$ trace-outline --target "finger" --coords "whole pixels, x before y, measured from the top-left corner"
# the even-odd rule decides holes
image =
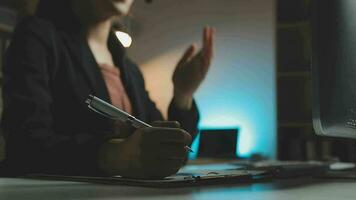
[[[163,143],[178,143],[183,145],[187,145],[190,144],[191,140],[191,137],[189,133],[182,129],[171,128],[167,128],[167,130],[165,131],[160,131],[155,134],[157,141],[162,144]]]
[[[152,179],[160,179],[176,173],[182,165],[180,160],[173,160],[163,161],[157,158],[149,158],[145,157],[140,160],[140,165],[142,170],[142,174],[140,174],[139,178]],[[137,177],[136,174],[135,177]]]
[[[175,144],[185,145],[183,146],[190,144],[190,143],[192,139],[191,135],[189,133],[182,129],[175,129],[173,132],[173,130],[169,133],[161,133],[165,135],[161,135],[160,143],[162,144],[167,143],[165,144],[170,144],[177,143]]]
[[[186,155],[187,157],[187,152],[184,147],[184,145],[172,144],[162,144],[161,146],[160,144],[160,148],[156,153],[156,155],[161,159],[185,159]]]
[[[214,29],[211,27],[209,27],[208,33],[208,37],[207,46],[204,54],[203,61],[203,73],[205,73],[209,68],[211,64],[212,56],[213,58],[214,41]]]
[[[146,160],[142,160],[142,165],[144,169],[146,178],[148,175],[149,177],[147,178],[158,179],[163,178],[173,174],[177,173],[179,169],[183,166],[183,161],[179,160],[174,160],[150,159],[144,159]]]
[[[191,139],[191,138],[190,134],[185,131],[181,129],[175,128],[169,128],[151,127],[153,128],[149,128],[143,129],[142,138],[142,143],[153,144],[158,144],[166,142],[170,143],[174,143],[189,144]]]
[[[157,127],[175,128],[180,128],[181,125],[180,124],[178,121],[156,121],[152,123],[152,126]]]
[[[212,59],[214,52],[214,43],[216,31],[214,28],[210,28],[209,35],[209,51],[208,49],[209,58]]]
[[[196,45],[194,44],[192,44],[185,52],[182,57],[178,63],[178,66],[181,66],[186,63],[190,60],[191,60],[195,53],[196,49]]]
[[[212,39],[211,41],[212,37],[213,32],[212,34],[212,29],[210,26],[208,30],[207,42],[206,57],[209,58],[210,58],[210,56],[212,45],[211,47],[212,43]]]
[[[203,37],[202,37],[203,39],[202,43],[203,45],[202,50],[205,57],[206,54],[208,49],[209,41],[209,30],[210,30],[209,26],[206,26],[203,31]]]
[[[179,128],[180,126],[179,122],[175,121],[156,121],[152,123],[153,128],[154,127],[169,128]]]
[[[130,124],[132,123],[117,120],[117,121],[114,122],[114,126],[116,127],[115,130],[115,134],[119,135],[120,137],[125,138],[129,137],[135,130],[135,128]]]
[[[161,144],[161,145],[149,148],[146,152],[147,153],[143,153],[143,157],[145,155],[149,157],[155,157],[159,159],[174,159],[183,160],[187,156],[187,152],[184,147],[184,145],[174,144]]]
[[[207,67],[209,64],[209,60],[207,59],[207,55],[208,54],[204,53],[203,49],[197,54],[196,59],[198,60],[196,60],[197,62],[195,66],[196,66],[196,70],[198,70],[200,74],[204,77],[206,73],[207,69]]]
[[[198,54],[201,59],[201,61],[204,66],[201,67],[204,67],[207,63],[207,59],[209,47],[209,33],[210,29],[209,26],[205,26],[207,27],[204,27],[203,31],[202,40],[202,47],[199,53],[200,54]]]

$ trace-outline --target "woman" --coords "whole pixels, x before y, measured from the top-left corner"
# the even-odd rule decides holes
[[[176,173],[184,163],[187,153],[185,147],[192,140],[189,133],[195,133],[198,119],[198,112],[192,97],[208,71],[212,55],[213,30],[209,27],[204,29],[204,46],[200,52],[196,54],[196,48],[193,44],[185,53],[177,66],[173,76],[174,96],[169,107],[169,120],[181,122],[182,128],[175,122],[157,122],[154,128],[129,129],[123,124],[116,123],[88,110],[84,102],[90,93],[105,100],[147,122],[163,120],[162,115],[150,99],[145,89],[143,77],[136,65],[127,58],[124,49],[112,33],[111,26],[113,18],[126,15],[134,0],[40,0],[36,16],[25,19],[17,27],[7,53],[3,71],[4,80],[3,87],[4,109],[2,127],[5,132],[7,144],[7,157],[5,164],[13,174],[34,173],[46,173],[80,175],[119,175],[136,178],[160,178]]]

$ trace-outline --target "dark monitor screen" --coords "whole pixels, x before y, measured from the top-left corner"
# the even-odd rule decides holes
[[[313,122],[315,130],[318,135],[352,138],[356,138],[356,0],[313,0],[312,13],[312,39],[313,43],[312,68],[313,90]]]

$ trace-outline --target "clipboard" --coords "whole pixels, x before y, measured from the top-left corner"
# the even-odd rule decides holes
[[[250,170],[232,169],[230,170],[196,170],[189,172],[180,172],[172,176],[167,177],[163,179],[155,180],[136,179],[120,177],[121,176],[105,177],[98,177],[76,176],[49,175],[47,174],[32,174],[25,177],[25,178],[45,180],[71,181],[92,183],[114,185],[137,186],[141,187],[162,188],[194,187],[198,186],[215,185],[240,184],[255,182],[259,180],[270,178],[267,172],[263,170]]]

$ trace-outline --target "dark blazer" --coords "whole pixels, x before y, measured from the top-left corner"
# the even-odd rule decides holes
[[[4,109],[2,121],[2,128],[5,133],[7,158],[4,165],[9,173],[30,173],[37,172],[48,173],[85,175],[101,173],[96,164],[96,153],[101,144],[109,138],[115,137],[115,127],[112,121],[89,110],[84,102],[90,93],[110,102],[107,89],[99,68],[84,37],[79,33],[74,33],[57,29],[48,21],[36,17],[32,17],[24,20],[18,25],[13,36],[12,42],[7,52],[3,69],[3,89]],[[108,44],[116,65],[120,68],[122,79],[132,105],[134,114],[138,118],[147,122],[163,119],[162,115],[150,99],[146,90],[144,80],[141,73],[136,65],[128,59],[122,46],[115,37],[111,35]],[[192,134],[195,133],[199,116],[195,103],[191,111],[183,111],[176,108],[174,102],[169,105],[169,120],[176,120],[180,122],[183,128]]]

